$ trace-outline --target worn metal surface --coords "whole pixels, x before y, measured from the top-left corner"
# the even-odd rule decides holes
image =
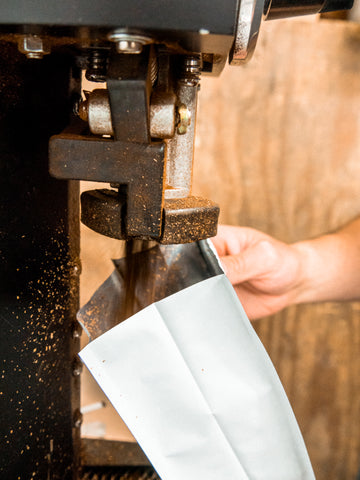
[[[81,194],[81,220],[84,225],[97,232],[110,238],[125,239],[126,237],[123,224],[121,220],[125,214],[125,207],[126,201],[125,197],[114,190],[104,189],[99,190],[87,191]]]
[[[133,143],[131,151],[128,143],[120,142],[108,139],[72,134],[64,134],[52,137],[50,144],[50,171],[55,177],[65,179],[77,179],[116,183],[126,185],[126,215],[124,228],[128,236],[147,236],[156,238],[160,236],[161,228],[164,164],[164,145],[160,142],[148,144]]]
[[[192,242],[216,236],[218,219],[220,209],[217,204],[209,200],[198,197],[190,196],[183,199],[169,199],[164,201],[163,227],[161,239],[161,243],[168,244],[175,244]]]
[[[112,123],[109,95],[107,89],[96,89],[91,92],[85,92],[86,99],[79,104],[79,117],[84,121],[88,122],[91,133],[98,135],[108,135],[113,136],[114,134]],[[175,132],[176,98],[174,94],[165,92],[152,93],[150,107],[150,135],[152,138],[165,139],[173,137]]]
[[[215,203],[205,199],[190,196],[184,199],[175,199],[165,200],[164,204],[161,236],[157,238],[151,237],[163,244],[174,244],[192,242],[216,235],[219,208]],[[81,219],[83,223],[94,231],[113,238],[122,239],[127,238],[121,219],[125,208],[125,198],[113,190],[102,189],[84,192],[81,196]]]
[[[50,143],[50,171],[55,177],[98,181],[118,184],[125,200],[125,205],[118,220],[122,225],[122,232],[128,237],[137,237],[160,238],[161,232],[165,159],[165,143],[151,141],[149,121],[150,115],[150,98],[152,86],[152,74],[155,56],[152,47],[146,47],[140,55],[115,55],[110,58],[107,83],[111,112],[111,120],[114,138],[108,139],[82,134],[85,125],[75,125],[72,132],[53,137]]]
[[[111,112],[108,91],[105,89],[96,89],[91,92],[85,92],[86,97],[85,100],[80,103],[79,108],[79,116],[82,120],[87,121],[91,132],[96,135],[108,135],[112,136],[114,134],[112,125]]]
[[[250,60],[255,49],[262,19],[264,14],[264,0],[243,0],[240,2],[235,37],[235,41],[230,52],[229,61],[231,65],[238,66]]]
[[[111,111],[113,129],[116,140],[125,142],[150,143],[150,128],[149,123],[150,111],[150,98],[152,85],[151,72],[151,67],[155,59],[155,54],[154,49],[150,46],[146,46],[141,54],[134,55],[120,54],[114,54],[110,58],[107,81]]]
[[[80,124],[70,127],[73,131],[52,137],[50,144],[50,173],[58,178],[99,181],[119,185],[119,192],[101,191],[84,194],[82,198],[82,221],[95,231],[114,238],[134,238],[153,239],[163,243],[187,243],[215,235],[219,210],[216,205],[208,201],[190,197],[197,93],[201,66],[201,57],[181,57],[178,75],[175,85],[178,103],[185,104],[191,115],[192,121],[185,132],[177,132],[167,145],[167,158],[165,162],[165,143],[151,141],[151,117],[150,98],[152,85],[151,74],[154,53],[148,46],[141,55],[119,55],[110,60],[108,85],[112,119],[107,118],[107,128],[111,119],[114,140],[81,134],[85,125]],[[175,95],[171,90],[171,81],[169,77],[169,63],[160,61],[158,89],[155,93],[154,104],[158,103],[163,114],[158,130],[165,131],[161,124],[170,120],[170,130],[175,128]],[[100,104],[100,110],[108,103],[107,92],[95,90],[95,111]],[[88,108],[80,109],[83,118],[90,121],[91,104],[89,96]],[[98,133],[104,127],[100,111]],[[167,169],[166,189],[164,178],[165,163]],[[166,203],[170,198],[174,201]]]
[[[139,466],[149,466],[150,463],[138,444],[134,442],[126,442],[98,439],[82,438],[81,443],[81,464],[88,467],[93,466]]]
[[[186,197],[190,194],[192,182],[193,160],[195,132],[198,86],[200,81],[201,61],[200,57],[184,57],[176,84],[176,93],[178,104],[184,106],[191,120],[186,129],[182,128],[177,130],[174,137],[167,142],[166,183],[165,198],[182,198]]]
[[[150,113],[150,133],[151,137],[165,139],[172,138],[175,133],[176,98],[175,94],[170,92],[156,92],[151,96]]]
[[[79,409],[79,377],[73,374],[74,360],[79,347],[78,330],[75,318],[78,307],[79,243],[78,204],[78,182],[57,181],[48,175],[47,143],[50,135],[61,130],[67,123],[72,104],[69,89],[71,61],[60,55],[49,55],[41,61],[33,61],[18,53],[15,45],[0,43],[0,268],[1,375],[0,398],[0,478],[21,480],[38,479],[73,480],[76,476],[80,435],[80,429],[76,427]]]

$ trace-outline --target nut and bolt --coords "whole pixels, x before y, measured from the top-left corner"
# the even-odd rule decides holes
[[[116,44],[116,46],[118,53],[131,54],[138,54],[142,52],[143,46],[152,43],[152,39],[144,35],[132,34],[126,33],[122,31],[117,31],[115,30],[108,35],[108,39]]]
[[[177,107],[177,115],[178,119],[177,124],[177,133],[181,135],[186,134],[187,130],[191,123],[191,112],[186,105],[182,104],[181,105]]]
[[[36,35],[26,35],[21,37],[18,41],[18,48],[21,53],[25,54],[27,58],[32,59],[42,59],[46,55],[50,53],[50,47],[46,44],[42,38]]]

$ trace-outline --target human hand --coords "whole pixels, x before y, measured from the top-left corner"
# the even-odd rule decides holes
[[[226,274],[231,282],[248,316],[253,319],[272,314],[295,302],[300,293],[302,288],[302,265],[303,255],[297,244],[288,245],[252,228],[219,225],[217,236],[212,239],[214,245],[219,255]]]

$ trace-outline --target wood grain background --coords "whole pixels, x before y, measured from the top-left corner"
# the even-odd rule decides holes
[[[215,200],[221,205],[221,222],[255,227],[289,242],[317,235],[337,227],[360,213],[360,26],[344,22],[291,20],[264,23],[254,59],[244,68],[227,67],[219,79],[203,78],[197,128],[194,192]],[[347,303],[312,305],[291,308],[273,317],[254,322],[255,327],[270,355],[284,384],[304,436],[318,480],[354,480],[360,465],[360,305]],[[83,227],[82,246],[82,298],[83,304],[112,269],[110,258],[117,257],[121,249],[118,242],[107,239]],[[94,412],[85,416],[85,422],[107,422],[107,438],[131,439],[118,417],[108,407],[100,412]],[[95,402],[101,394],[87,377],[83,384],[83,404]]]
[[[194,184],[195,192],[216,200],[221,206],[222,223],[255,227],[289,242],[314,236],[333,229],[360,214],[360,26],[343,22],[323,20],[315,22],[293,21],[265,22],[253,60],[245,67],[227,67],[219,79],[203,78],[198,119]],[[360,321],[359,303],[310,305],[291,308],[275,316],[254,322],[254,326],[268,351],[284,384],[304,436],[318,480],[354,480],[360,465]]]

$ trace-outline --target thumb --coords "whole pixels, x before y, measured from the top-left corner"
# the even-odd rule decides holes
[[[269,252],[268,245],[261,245],[269,242],[259,242],[259,243],[246,249],[242,253],[235,255],[221,256],[220,259],[224,270],[231,283],[234,285],[253,279],[267,272],[269,265]]]

